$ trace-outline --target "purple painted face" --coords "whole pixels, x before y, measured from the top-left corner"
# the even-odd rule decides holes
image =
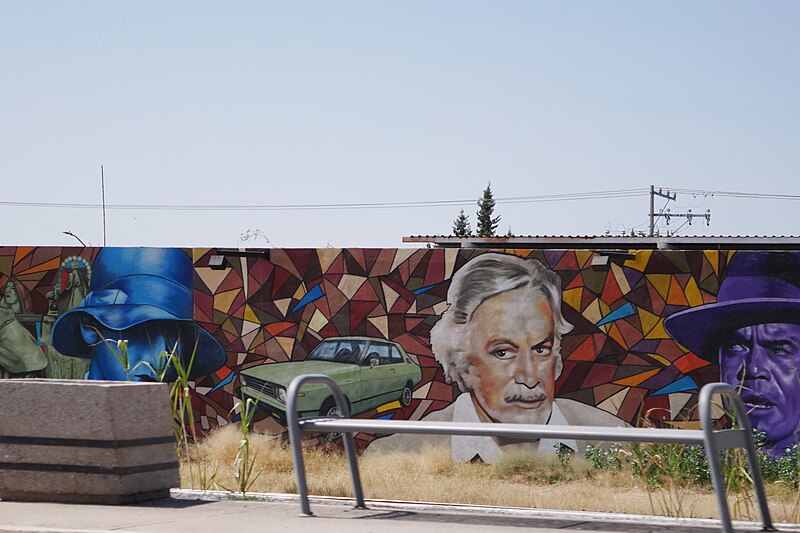
[[[774,323],[743,327],[730,334],[720,346],[720,371],[722,380],[738,389],[749,413],[750,420],[754,428],[765,433],[773,454],[780,455],[789,446],[796,443],[800,437],[800,343],[800,325]]]

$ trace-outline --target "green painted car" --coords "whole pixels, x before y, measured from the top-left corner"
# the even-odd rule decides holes
[[[244,402],[249,397],[258,402],[259,407],[269,409],[281,422],[285,424],[286,400],[286,389],[295,377],[306,374],[323,374],[332,377],[348,400],[352,414],[361,413],[393,401],[399,401],[404,408],[411,404],[413,388],[422,380],[421,368],[408,355],[398,343],[381,339],[351,336],[325,339],[302,361],[267,364],[243,370],[239,376],[241,385],[240,394]],[[338,415],[330,390],[322,384],[310,384],[305,386],[298,396],[297,406],[301,417]]]

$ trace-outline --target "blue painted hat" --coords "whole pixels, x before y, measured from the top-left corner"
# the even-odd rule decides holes
[[[715,360],[723,336],[746,326],[771,323],[787,323],[800,324],[800,252],[736,252],[730,262],[726,276],[720,287],[716,303],[703,305],[673,314],[665,319],[664,328],[677,341],[697,354]]]
[[[124,330],[143,323],[153,321],[169,321],[190,324],[194,327],[195,339],[182,341],[183,346],[197,344],[195,359],[191,373],[192,377],[206,375],[223,367],[227,357],[219,342],[205,330],[194,322],[192,288],[193,272],[191,260],[182,250],[175,248],[102,248],[93,263],[90,291],[77,307],[64,313],[54,324],[51,335],[53,346],[61,353],[73,357],[90,358],[92,354],[80,331],[81,316],[89,315],[106,327],[115,330]]]

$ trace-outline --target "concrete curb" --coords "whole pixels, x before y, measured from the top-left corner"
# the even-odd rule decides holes
[[[471,505],[445,503],[366,499],[367,506],[372,510],[427,511],[431,512],[509,516],[608,523],[626,523],[655,526],[673,526],[677,532],[683,527],[720,527],[720,520],[713,519],[662,517],[662,516],[563,510]],[[251,493],[235,493],[223,491],[208,491],[185,489],[172,489],[170,494],[173,499],[215,501],[257,501],[296,504],[300,512],[299,496],[295,494]],[[309,496],[312,505],[340,506],[354,507],[355,502],[354,498],[320,496]],[[733,521],[735,529],[760,530],[762,522],[750,521]],[[800,524],[775,523],[779,531],[800,532]]]

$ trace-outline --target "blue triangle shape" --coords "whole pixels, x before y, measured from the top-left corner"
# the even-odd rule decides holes
[[[624,305],[618,308],[607,315],[595,324],[598,327],[615,321],[632,315],[636,313],[634,306],[629,302]]]
[[[649,395],[652,396],[656,396],[688,391],[695,390],[699,388],[691,376],[684,376],[684,377],[654,392]]]
[[[299,302],[291,309],[290,313],[293,313],[298,310],[301,309],[310,303],[320,298],[324,295],[321,285],[322,284],[318,284],[305,294]]]

